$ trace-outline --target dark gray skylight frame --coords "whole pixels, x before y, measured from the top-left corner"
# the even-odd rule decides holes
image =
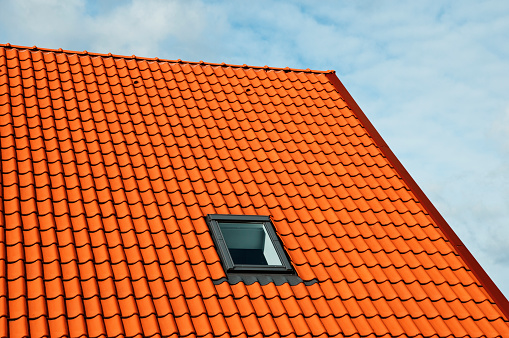
[[[295,272],[277,234],[276,233],[269,216],[251,215],[231,215],[209,214],[206,219],[210,229],[213,240],[226,273],[271,273],[294,274]],[[275,251],[280,264],[243,264],[235,263],[222,230],[220,226],[224,227],[231,223],[233,226],[242,224],[246,230],[246,236],[251,228],[257,227],[261,224]]]

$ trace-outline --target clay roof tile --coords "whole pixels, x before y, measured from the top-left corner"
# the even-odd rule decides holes
[[[1,148],[0,263],[0,336],[50,335],[55,336],[168,336],[181,337],[274,336],[323,337],[327,336],[370,337],[408,336],[415,337],[478,336],[493,337],[509,335],[508,303],[393,155],[333,72],[188,62],[2,45],[0,49],[0,140]],[[269,215],[301,282],[285,283],[242,280],[229,284],[204,217],[208,214]]]

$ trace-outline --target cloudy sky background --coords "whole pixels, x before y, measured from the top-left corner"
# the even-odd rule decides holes
[[[505,295],[509,295],[509,1],[442,0],[406,1],[367,0],[363,1],[219,1],[106,0],[100,1],[68,0],[0,0],[0,43],[128,55],[263,66],[303,68],[322,70],[335,69],[339,77],[403,164]]]

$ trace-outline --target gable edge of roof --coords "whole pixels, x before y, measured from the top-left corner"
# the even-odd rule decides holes
[[[451,227],[404,167],[362,110],[336,75],[335,73],[329,73],[325,75],[334,87],[343,98],[352,111],[357,117],[377,145],[388,160],[394,167],[396,171],[411,190],[437,225],[454,247],[467,266],[479,281],[505,317],[509,320],[509,302],[504,295],[460,239]]]

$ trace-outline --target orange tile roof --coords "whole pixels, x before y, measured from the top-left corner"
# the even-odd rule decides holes
[[[42,49],[3,45],[0,49],[0,142],[1,146],[0,263],[0,336],[145,337],[328,337],[509,337],[508,303],[396,159],[336,77],[333,72],[195,63]],[[226,278],[204,218],[208,214],[270,215],[300,279],[316,283],[274,284],[216,282]]]

